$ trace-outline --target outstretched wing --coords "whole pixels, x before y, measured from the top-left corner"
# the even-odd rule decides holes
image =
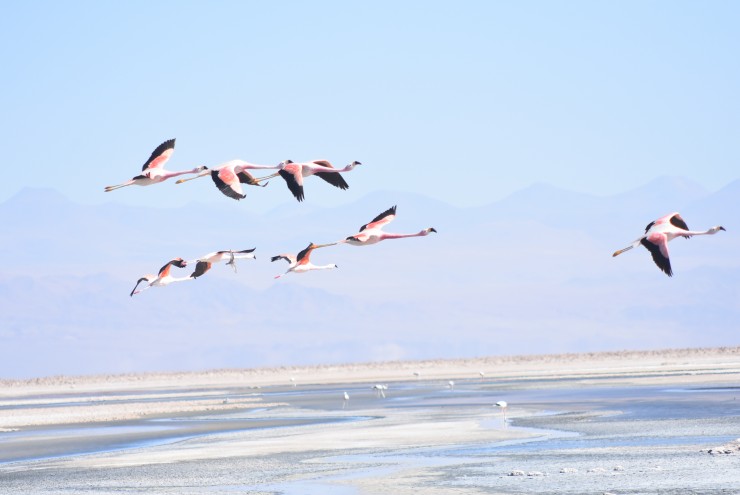
[[[194,272],[190,276],[191,278],[196,279],[206,273],[211,268],[212,264],[206,261],[199,261],[196,265]]]
[[[278,255],[271,257],[271,262],[274,262],[282,259],[286,261],[290,264],[294,263],[296,261],[294,257],[292,255],[282,254],[283,255]]]
[[[395,217],[396,211],[396,205],[387,210],[377,216],[370,222],[364,225],[360,228],[360,232],[366,229],[380,228],[386,225],[392,221]]]
[[[280,175],[285,181],[290,191],[298,201],[303,201],[304,197],[302,175],[299,169],[296,172],[296,167],[292,167],[289,171],[287,167],[278,171]]]
[[[171,139],[164,142],[157,147],[152,153],[149,159],[145,163],[142,168],[142,171],[146,171],[147,169],[162,168],[173,152],[175,145],[175,139]]]
[[[306,248],[299,252],[296,257],[297,263],[302,264],[308,263],[310,260],[310,254],[313,250],[315,246],[312,242]]]
[[[253,249],[249,249],[237,251],[231,251],[236,254],[251,253],[255,251],[257,249],[255,248],[251,248]]]
[[[174,261],[170,261],[160,269],[158,273],[158,277],[161,278],[168,276],[170,272],[171,267]]]
[[[680,229],[688,231],[689,229],[686,223],[682,217],[678,214],[674,214],[670,219],[670,223],[674,226]],[[686,238],[691,238],[691,236],[689,235],[682,236]]]
[[[222,168],[221,170],[211,170],[211,176],[213,181],[217,188],[225,195],[233,199],[238,200],[244,199],[246,195],[242,193],[240,182],[235,174],[230,170],[226,168]]]
[[[654,262],[661,270],[669,276],[672,276],[672,270],[669,257],[669,254],[666,235],[660,233],[650,235],[646,238],[641,239],[641,244],[648,249],[652,256]]]
[[[341,173],[321,172],[316,172],[314,175],[322,179],[328,183],[340,189],[345,190],[349,188],[349,186],[343,177]]]
[[[323,172],[315,172],[314,175],[320,178],[330,184],[345,191],[349,186],[343,177],[341,173]],[[312,163],[321,166],[328,168],[334,168],[330,162],[326,160],[313,160]]]
[[[150,281],[149,276],[144,276],[139,279],[136,284],[132,291],[131,290],[130,296],[133,296],[136,292],[136,290],[141,282],[144,281],[148,282]]]

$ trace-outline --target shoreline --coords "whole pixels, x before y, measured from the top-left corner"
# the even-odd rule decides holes
[[[82,375],[60,375],[22,379],[0,379],[0,399],[9,395],[44,393],[73,388],[77,391],[113,390],[121,391],[160,386],[169,389],[185,386],[191,388],[199,386],[250,387],[257,389],[265,386],[335,384],[362,382],[393,381],[475,378],[484,376],[488,379],[539,377],[575,378],[586,375],[591,377],[614,378],[633,372],[639,372],[643,375],[690,374],[710,372],[714,374],[735,373],[740,367],[740,346],[731,347],[667,349],[638,351],[621,351],[505,356],[451,359],[429,359],[413,361],[393,361],[318,365],[213,369],[205,370]]]
[[[174,493],[182,494],[279,493],[397,493],[508,493],[650,493],[654,486],[677,493],[691,486],[703,493],[717,493],[740,482],[740,472],[728,468],[737,463],[738,455],[709,455],[708,450],[738,437],[740,407],[740,347],[681,350],[500,357],[457,360],[435,360],[266,369],[73,377],[21,381],[0,388],[0,430],[0,448],[8,461],[0,463],[0,491],[47,495],[63,489],[69,494]],[[495,402],[508,401],[507,423]],[[373,384],[389,384],[382,394],[372,388]]]

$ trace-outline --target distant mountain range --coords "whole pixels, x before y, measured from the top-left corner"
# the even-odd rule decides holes
[[[51,374],[185,369],[549,352],[561,352],[727,345],[738,345],[740,248],[740,179],[713,193],[683,178],[662,177],[638,189],[602,198],[537,183],[500,201],[476,208],[458,208],[431,198],[402,192],[378,191],[350,204],[328,208],[291,203],[260,216],[227,199],[215,206],[193,203],[180,208],[158,209],[132,207],[113,202],[93,206],[77,204],[52,189],[26,188],[0,206],[0,251],[5,262],[0,277],[0,378]],[[272,279],[288,265],[268,261],[273,254],[297,252],[311,242],[323,243],[345,238],[382,211],[397,204],[399,214],[388,230],[408,233],[435,226],[439,234],[358,248],[342,245],[314,252],[315,263],[338,263],[338,270]],[[716,237],[672,241],[673,280],[659,272],[644,249],[613,259],[610,254],[638,237],[648,222],[671,211],[680,211],[691,228],[704,229],[720,223],[728,229]],[[257,260],[242,260],[236,274],[222,264],[202,278],[128,297],[139,275],[155,271],[173,256],[191,259],[214,250],[256,248]]]

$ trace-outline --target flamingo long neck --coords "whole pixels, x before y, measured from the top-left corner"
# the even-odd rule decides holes
[[[423,230],[417,233],[408,234],[386,233],[382,234],[382,240],[391,239],[395,239],[413,237],[424,236],[428,234]]]
[[[166,179],[183,175],[199,173],[200,171],[199,169],[195,168],[194,169],[182,171],[169,171],[161,175],[165,178]]]
[[[248,163],[247,164],[246,162],[238,166],[242,168],[243,169],[256,170],[267,169],[278,169],[281,167],[278,165],[260,165]]]
[[[313,265],[312,264],[311,269],[315,270],[319,270],[332,269],[336,268],[335,264],[328,264],[326,265]]]
[[[717,233],[719,229],[715,228],[711,228],[704,231],[689,231],[681,232],[680,235],[692,235],[690,236],[699,235],[713,235]]]

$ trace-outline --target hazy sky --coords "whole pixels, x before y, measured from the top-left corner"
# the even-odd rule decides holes
[[[682,175],[714,190],[737,178],[740,124],[738,2],[622,1],[618,2],[431,2],[162,2],[11,2],[4,6],[0,22],[0,52],[3,68],[0,96],[0,144],[5,162],[0,202],[27,185],[55,187],[74,200],[92,204],[113,199],[140,205],[181,205],[193,199],[221,201],[210,183],[176,186],[172,183],[105,194],[102,187],[132,178],[157,144],[175,136],[178,146],[167,168],[182,169],[239,158],[258,163],[327,158],[339,166],[357,158],[365,165],[353,172],[344,202],[381,188],[421,193],[461,206],[482,205],[539,181],[579,191],[605,195],[624,191],[662,175]],[[281,183],[279,193],[263,194],[248,207],[263,210],[290,200]],[[309,199],[325,206],[340,201],[334,191],[316,187]]]

